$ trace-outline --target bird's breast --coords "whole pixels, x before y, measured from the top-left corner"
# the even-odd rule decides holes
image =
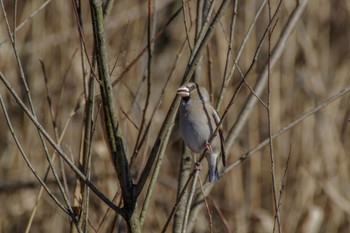
[[[182,136],[186,145],[193,151],[197,153],[201,153],[203,151],[205,143],[208,141],[211,134],[210,121],[207,117],[192,111],[180,111],[180,125]]]

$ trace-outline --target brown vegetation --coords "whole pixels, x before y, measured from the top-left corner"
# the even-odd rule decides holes
[[[297,1],[285,0],[279,9],[278,1],[271,1],[271,11],[269,16],[269,3],[265,5],[250,34],[245,36],[263,1],[238,1],[231,56],[236,57],[244,39],[248,38],[220,105],[219,116],[223,115],[239,85],[244,83],[224,117],[223,124],[228,159],[224,174],[212,187],[206,183],[207,168],[205,162],[200,173],[187,227],[194,232],[236,232],[240,233],[273,232],[276,211],[275,204],[282,195],[278,212],[281,229],[276,222],[275,232],[336,233],[350,232],[350,109],[349,105],[350,79],[350,2],[345,0],[335,1],[313,1],[299,0],[300,4],[307,4],[297,15],[290,34],[285,30],[298,9]],[[196,35],[196,3],[205,1],[187,1],[153,0],[150,15],[147,1],[110,1],[111,7],[105,14],[105,28],[108,62],[112,81],[119,80],[113,89],[114,101],[119,129],[128,161],[133,160],[130,171],[135,185],[139,179],[188,65]],[[79,33],[72,1],[16,1],[2,0],[11,31],[16,24],[15,44],[32,99],[38,121],[79,169],[79,155],[83,153],[83,130],[86,117],[83,93],[87,93],[90,65],[94,67],[93,54],[94,39],[89,3],[82,1],[81,15],[86,55],[82,49],[82,38]],[[37,201],[41,186],[27,165],[13,139],[2,108],[0,115],[0,232],[66,232],[75,229],[69,218],[46,193]],[[176,120],[161,165],[143,225],[143,232],[161,232],[176,202],[183,145]],[[225,68],[235,2],[231,1],[225,9],[225,14],[216,26],[207,46],[202,46],[203,56],[197,67],[194,79],[210,90],[213,103],[217,103],[224,78],[234,64],[232,57]],[[38,175],[43,178],[49,164],[46,157],[37,129],[18,104],[4,84],[0,81],[0,93],[17,137]],[[99,116],[92,128],[93,136],[91,143],[91,180],[96,187],[118,206],[122,206],[119,183]],[[13,47],[8,36],[5,18],[2,10],[0,16],[0,71],[28,107],[29,103]],[[117,227],[123,227],[120,232],[126,232],[126,223],[96,195],[90,191],[87,227],[90,232],[117,232]],[[78,183],[79,177],[57,154],[54,165],[68,195],[68,203],[78,202],[78,213],[84,193]],[[51,171],[45,183],[60,202],[65,203]],[[253,153],[247,153],[297,119],[302,119],[273,139],[272,145],[265,141],[265,146]],[[270,53],[270,67],[260,91],[251,92],[263,77]],[[149,183],[147,182],[137,202],[136,210],[141,211]],[[205,208],[197,208],[198,203],[210,189]],[[250,113],[245,102],[251,97],[255,103]],[[147,133],[144,142],[138,137],[140,128]],[[223,1],[216,1],[213,16],[217,13]],[[132,160],[137,141],[143,145]],[[274,57],[275,47],[283,50],[281,56]],[[181,232],[170,225],[167,232]],[[55,150],[48,145],[48,154],[53,155]],[[93,118],[100,111],[96,103]],[[101,91],[96,81],[95,95]],[[284,44],[279,44],[285,34],[287,39]],[[150,84],[150,96],[147,102],[148,84]],[[132,63],[145,48],[145,53]],[[336,99],[326,100],[342,92]],[[193,171],[192,163],[186,171]],[[271,19],[277,8],[276,18]],[[241,80],[244,74],[247,84]],[[303,113],[311,111],[307,118]],[[94,75],[100,74],[95,67]]]

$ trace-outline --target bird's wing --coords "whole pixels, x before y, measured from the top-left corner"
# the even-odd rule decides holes
[[[219,133],[221,145],[222,158],[222,162],[225,167],[226,165],[226,157],[224,145],[224,139],[222,127],[219,128]],[[220,118],[218,114],[214,108],[212,106],[212,115],[215,121],[217,127],[220,121]]]

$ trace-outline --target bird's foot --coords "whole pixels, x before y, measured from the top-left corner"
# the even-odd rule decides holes
[[[207,141],[205,141],[205,143],[204,147],[206,151],[211,152],[213,151],[212,148],[211,144]]]
[[[199,162],[195,162],[194,167],[195,170],[198,171],[202,170],[202,166]]]

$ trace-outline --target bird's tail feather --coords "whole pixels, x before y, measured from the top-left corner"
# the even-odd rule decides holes
[[[219,180],[219,174],[218,170],[217,165],[212,165],[214,166],[209,166],[209,182],[214,182]]]

